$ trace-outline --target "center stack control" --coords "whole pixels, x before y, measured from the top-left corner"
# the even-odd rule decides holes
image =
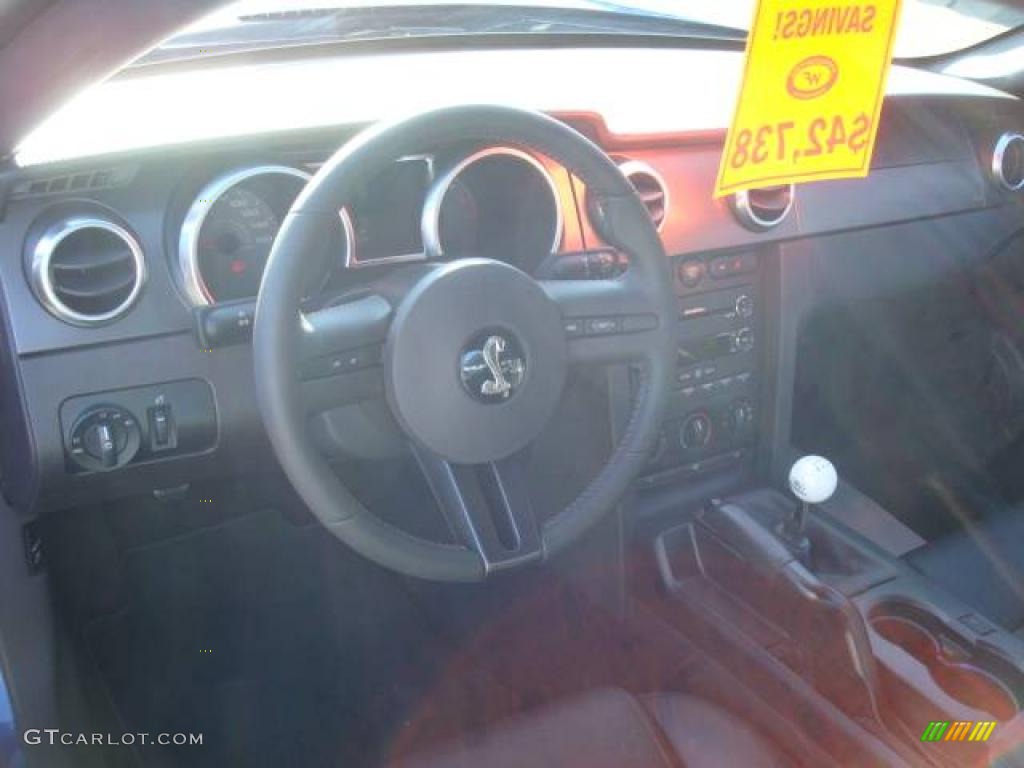
[[[675,264],[675,285],[679,303],[675,386],[669,411],[643,480],[647,485],[672,479],[682,474],[696,474],[714,470],[749,458],[757,438],[758,404],[758,367],[762,311],[759,287],[757,253],[745,252],[678,258]]]

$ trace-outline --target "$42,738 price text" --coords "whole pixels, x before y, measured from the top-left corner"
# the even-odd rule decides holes
[[[728,161],[732,168],[738,169],[750,164],[759,165],[770,161],[798,163],[801,158],[811,158],[844,150],[857,154],[865,150],[871,138],[871,118],[862,112],[850,120],[840,114],[830,118],[820,117],[812,119],[802,129],[793,121],[782,121],[772,124],[766,124],[754,129],[743,129],[736,134]]]

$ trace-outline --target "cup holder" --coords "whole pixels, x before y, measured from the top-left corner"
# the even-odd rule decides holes
[[[945,694],[967,706],[990,714],[998,720],[1009,720],[1018,713],[1024,690],[1024,674],[1003,657],[966,639],[926,610],[906,602],[887,602],[873,608],[869,616],[869,624],[876,633],[920,662],[927,670],[932,680]]]

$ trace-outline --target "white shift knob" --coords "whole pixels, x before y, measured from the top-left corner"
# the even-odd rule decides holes
[[[820,504],[831,498],[837,488],[838,478],[835,468],[829,460],[823,457],[815,455],[807,455],[796,461],[789,472],[789,485],[792,492],[798,499],[808,504]]]

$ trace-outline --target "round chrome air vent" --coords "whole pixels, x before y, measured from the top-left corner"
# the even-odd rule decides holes
[[[645,163],[635,160],[627,160],[618,164],[621,171],[631,183],[646,207],[657,230],[661,230],[669,208],[669,197],[666,184],[660,175]]]
[[[51,225],[38,240],[32,252],[29,267],[31,284],[36,297],[50,313],[67,323],[83,326],[94,326],[112,322],[126,313],[138,297],[145,283],[147,273],[143,251],[135,237],[123,227],[105,218],[83,216],[63,219]]]
[[[998,183],[1006,189],[1012,191],[1018,191],[1024,188],[1024,135],[1013,133],[1006,133],[999,138],[995,146],[992,159],[992,173]]]
[[[748,229],[755,231],[763,231],[771,229],[780,224],[790,212],[795,196],[795,187],[793,184],[753,189],[738,192],[730,198],[733,211],[740,223]]]

